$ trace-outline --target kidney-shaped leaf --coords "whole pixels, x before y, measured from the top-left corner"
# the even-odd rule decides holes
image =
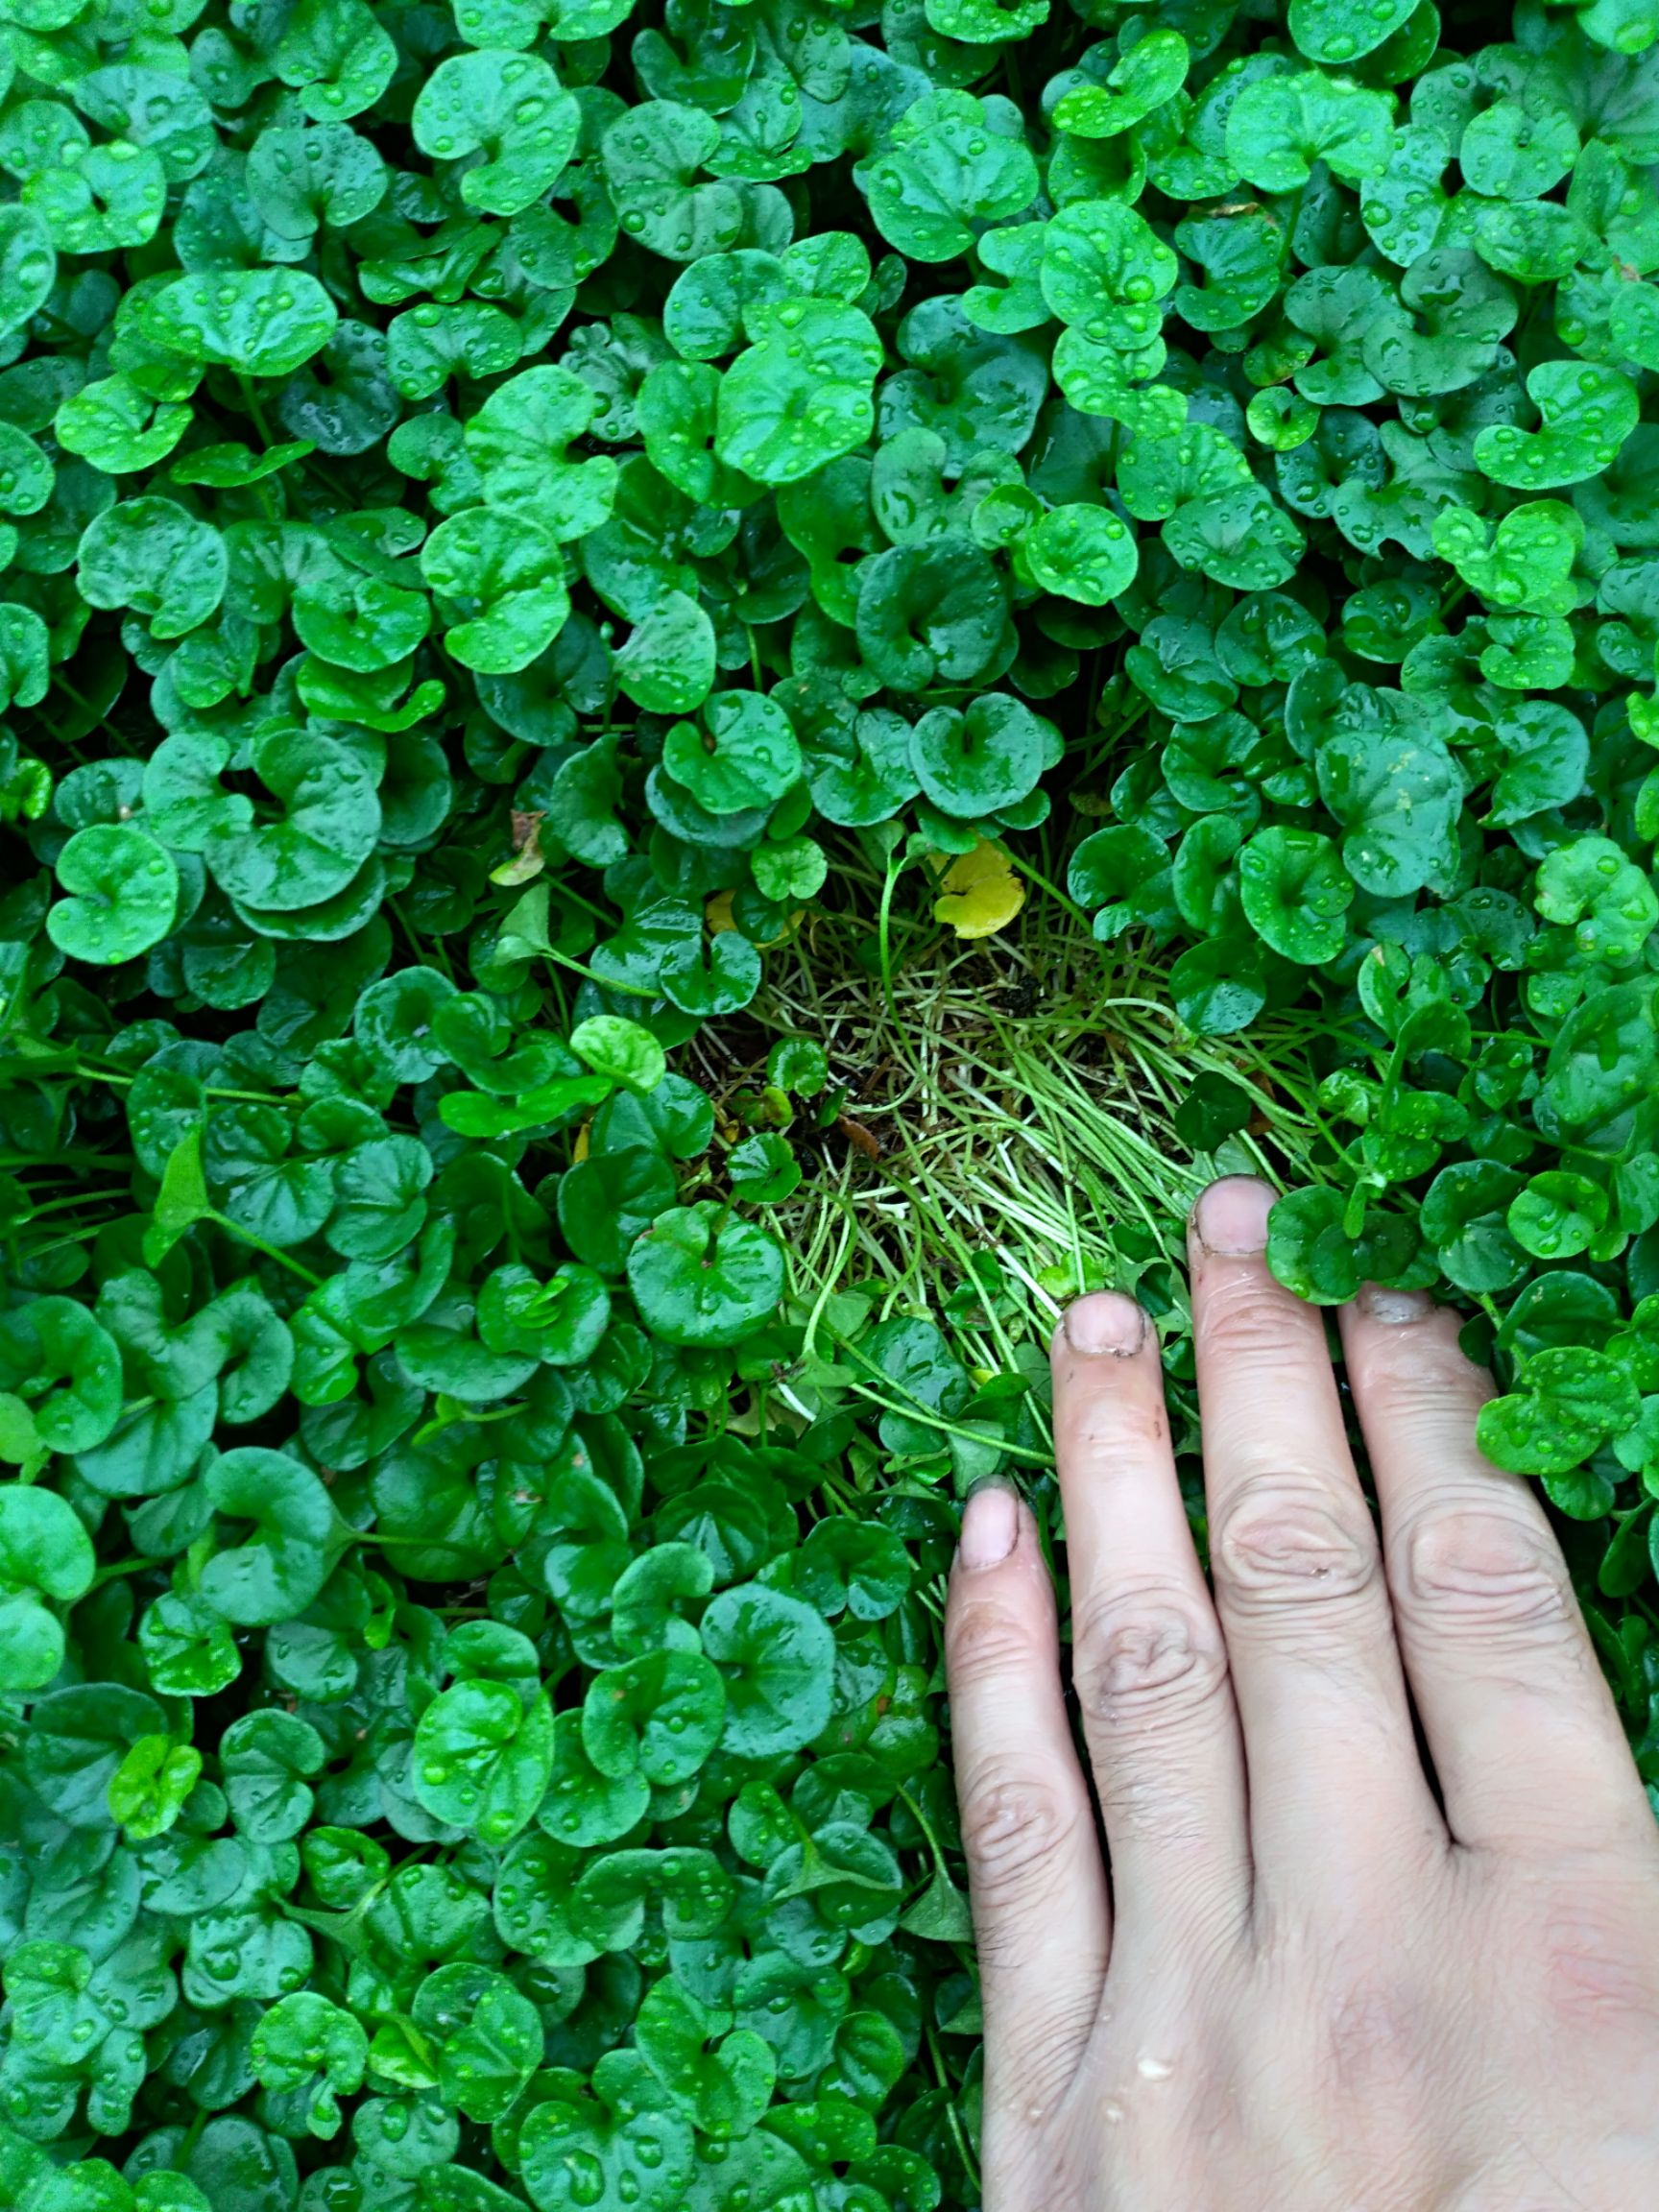
[[[831,1713],[835,1647],[833,1635],[816,1609],[800,1599],[754,1583],[724,1590],[711,1600],[701,1624],[705,1649],[725,1677],[727,1699],[724,1743],[740,1758],[769,1758],[805,1747],[828,1726]]]
[[[329,1497],[318,1476],[289,1454],[249,1445],[221,1455],[206,1473],[207,1503],[231,1525],[252,1524],[246,1542],[216,1552],[202,1569],[201,1595],[224,1619],[240,1625],[272,1624],[304,1610],[320,1594],[331,1567],[342,1530]]]
[[[771,1312],[783,1289],[784,1258],[775,1239],[759,1227],[729,1216],[712,1199],[661,1213],[630,1248],[626,1262],[629,1284],[643,1317],[654,1333],[671,1344],[711,1346],[736,1343]]]

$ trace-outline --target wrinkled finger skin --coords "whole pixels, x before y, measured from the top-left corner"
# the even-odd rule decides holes
[[[1213,1576],[1201,1574],[1177,1486],[1153,1330],[1128,1299],[1098,1293],[1071,1307],[1054,1339],[1055,1433],[1072,1596],[1074,1693],[1089,1772],[1066,1722],[1053,1600],[1030,1513],[1005,1489],[971,1499],[950,1593],[948,1642],[955,1752],[986,2011],[984,2212],[1654,2212],[1659,2206],[1659,1838],[1547,1521],[1530,1487],[1483,1461],[1474,1425],[1491,1382],[1461,1356],[1455,1318],[1417,1294],[1367,1289],[1340,1317],[1344,1358],[1378,1493],[1373,1515],[1348,1452],[1320,1317],[1273,1283],[1263,1258],[1270,1190],[1230,1178],[1199,1201],[1190,1250]]]

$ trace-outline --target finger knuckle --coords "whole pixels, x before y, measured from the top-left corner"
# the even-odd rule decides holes
[[[1168,1449],[1167,1417],[1162,1400],[1141,1402],[1125,1395],[1106,1402],[1092,1401],[1066,1425],[1065,1437],[1071,1455],[1109,1473],[1137,1465]]]
[[[1022,1614],[1007,1602],[994,1598],[953,1599],[947,1620],[947,1663],[953,1690],[959,1694],[983,1684],[999,1682],[1029,1665],[1034,1647],[1032,1630]]]
[[[1009,1907],[1024,1906],[1043,1893],[1050,1871],[1070,1842],[1076,1815],[1053,1787],[1035,1773],[999,1767],[962,1774],[958,1784],[963,1841],[974,1893],[981,1950]]]
[[[1373,1332],[1365,1337],[1351,1366],[1366,1384],[1387,1388],[1389,1419],[1418,1416],[1443,1425],[1448,1415],[1466,1421],[1473,1393],[1487,1394],[1491,1386],[1464,1354],[1460,1339],[1461,1317],[1452,1310],[1439,1308],[1413,1325]]]
[[[1165,1586],[1114,1592],[1084,1611],[1075,1623],[1073,1679],[1086,1727],[1103,1736],[1214,1712],[1228,1679],[1225,1654],[1217,1624],[1186,1592]]]
[[[1275,1472],[1247,1478],[1212,1526],[1212,1559],[1218,1578],[1234,1606],[1271,1609],[1287,1604],[1352,1602],[1371,1591],[1379,1573],[1379,1552],[1369,1517],[1357,1492],[1350,1498],[1337,1492],[1326,1480],[1298,1473]]]
[[[1409,1522],[1393,1554],[1391,1579],[1395,1602],[1403,1614],[1450,1632],[1465,1629],[1486,1638],[1503,1633],[1527,1638],[1566,1634],[1575,1629],[1574,1603],[1564,1564],[1546,1528],[1527,1516],[1483,1503],[1434,1506]]]
[[[1286,1316],[1309,1311],[1271,1279],[1264,1283],[1255,1268],[1237,1273],[1229,1271],[1206,1283],[1197,1317],[1207,1349],[1217,1364],[1256,1377],[1286,1377],[1297,1372],[1293,1353],[1288,1366]]]

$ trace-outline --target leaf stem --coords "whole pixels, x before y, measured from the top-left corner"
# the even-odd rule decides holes
[[[201,1218],[208,1220],[228,1234],[289,1269],[313,1288],[320,1286],[324,1278],[256,1234],[243,1228],[215,1209],[210,1209]]]
[[[269,449],[275,443],[268,428],[252,378],[246,372],[236,371],[236,379],[246,405],[265,448]]]
[[[897,1025],[900,1019],[895,997],[892,973],[890,929],[892,902],[898,878],[903,868],[902,846],[896,844],[888,854],[878,913],[878,952],[882,992],[889,1019]]]

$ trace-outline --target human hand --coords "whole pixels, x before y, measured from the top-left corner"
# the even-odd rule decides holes
[[[1648,2212],[1659,2203],[1659,1836],[1545,1516],[1527,1483],[1494,1470],[1476,1450],[1475,1414],[1492,1386],[1459,1353],[1455,1316],[1412,1294],[1377,1290],[1341,1313],[1344,1353],[1382,1505],[1381,1548],[1348,1452],[1320,1315],[1273,1282],[1262,1256],[1271,1191],[1235,1177],[1204,1194],[1190,1246],[1214,1599],[1205,1585],[1176,1483],[1154,1334],[1130,1300],[1102,1292],[1072,1306],[1053,1344],[1056,1451],[1067,1523],[1077,1695],[1111,1861],[1111,1895],[1062,1700],[1053,1599],[1030,1513],[1003,1489],[972,1499],[950,1590],[948,1639],[956,1764],[986,2009],[985,2212]],[[1414,1707],[1441,1802],[1413,1738]]]

